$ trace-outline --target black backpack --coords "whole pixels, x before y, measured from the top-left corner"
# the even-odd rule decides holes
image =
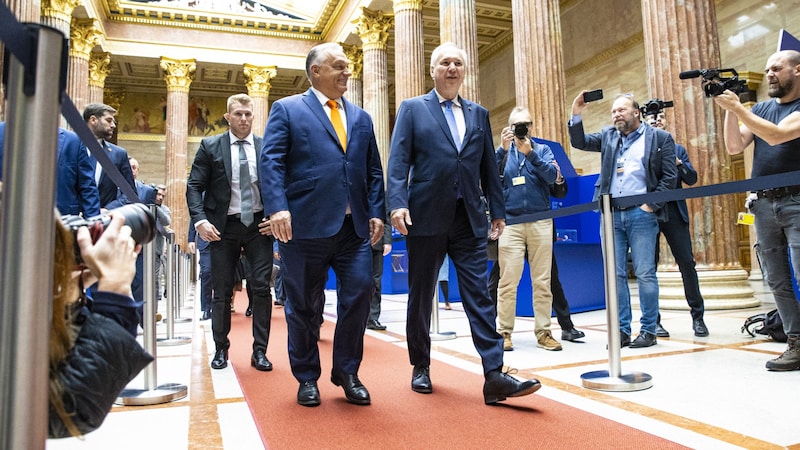
[[[742,327],[741,332],[747,332],[752,338],[757,334],[768,336],[775,341],[784,343],[787,342],[787,337],[784,331],[782,321],[777,309],[764,313],[759,314],[748,317]]]

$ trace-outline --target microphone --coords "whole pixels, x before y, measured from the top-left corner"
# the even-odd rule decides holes
[[[680,79],[688,79],[700,77],[702,75],[702,71],[700,70],[688,70],[690,71],[685,71],[680,73],[679,76]]]

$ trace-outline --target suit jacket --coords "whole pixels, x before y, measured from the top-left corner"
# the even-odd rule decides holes
[[[696,171],[691,163],[687,152],[684,146],[676,143],[676,157],[682,161],[681,165],[677,166],[678,174],[678,179],[675,188],[679,189],[682,188],[682,184],[693,185],[697,182],[698,176]],[[676,202],[682,219],[684,222],[689,223],[689,218],[687,205],[685,199],[681,199]]]
[[[118,193],[118,187],[114,182],[107,174],[104,169],[97,185],[100,198],[100,204],[102,208],[112,209],[131,202],[124,194]],[[111,160],[131,187],[135,189],[136,186],[128,158],[127,151],[123,148],[104,140],[103,145]],[[97,161],[94,156],[90,156],[93,172],[93,178],[96,169]],[[82,148],[84,152],[88,152],[87,147],[82,143]]]
[[[226,132],[203,139],[197,151],[187,184],[186,196],[188,209],[194,223],[207,219],[220,233],[224,233],[231,197],[231,187],[232,169],[230,132]],[[257,155],[262,143],[261,138],[254,136],[254,147]],[[259,168],[258,175],[259,180],[263,179],[262,172]]]
[[[304,93],[282,99],[273,103],[266,128],[260,159],[262,196],[265,200],[265,214],[270,215],[279,211],[288,210],[292,216],[292,236],[298,239],[313,239],[334,236],[340,229],[349,203],[356,234],[362,238],[370,238],[369,220],[373,218],[384,220],[386,214],[382,168],[371,117],[362,109],[342,98],[347,121],[347,152],[343,150],[329,118],[314,92],[309,89]]]
[[[83,212],[85,218],[100,215],[100,200],[99,193],[94,176],[94,166],[91,158],[83,148],[79,137],[73,132],[59,127],[58,154],[57,190],[56,204],[60,214],[78,214]]]
[[[662,191],[673,189],[677,182],[678,177],[675,159],[675,144],[671,135],[663,130],[643,124],[646,128],[644,134],[640,139],[645,139],[645,150],[643,161],[645,165],[647,192]],[[621,136],[620,132],[613,127],[605,127],[599,133],[585,134],[582,121],[576,124],[570,121],[569,130],[571,145],[580,150],[601,152],[601,171],[596,188],[594,197],[596,201],[600,194],[605,194],[609,192],[612,177],[615,172],[615,156]],[[660,222],[666,220],[665,202],[647,204],[654,210]]]
[[[94,166],[79,138],[74,132],[59,128],[57,155],[58,160],[57,169],[57,176],[56,207],[62,215],[83,213],[85,217],[92,217],[100,214],[100,203],[98,191],[94,178]],[[4,146],[5,122],[0,122],[0,181],[2,181],[3,151]]]
[[[407,228],[409,236],[426,236],[446,233],[452,222],[457,204],[457,193],[461,192],[472,229],[476,237],[487,237],[488,225],[482,194],[488,200],[490,219],[505,219],[505,212],[502,189],[496,161],[488,111],[478,104],[459,98],[463,110],[466,128],[460,154],[455,145],[435,91],[430,93],[403,101],[398,111],[392,138],[388,171],[388,190],[390,211],[408,207],[413,224]]]

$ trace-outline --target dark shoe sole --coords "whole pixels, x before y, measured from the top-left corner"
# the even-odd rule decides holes
[[[297,403],[302,406],[311,407],[319,406],[322,402],[319,400],[303,400],[299,399],[298,398]]]
[[[213,369],[214,369],[218,370],[226,368],[228,364],[227,361],[222,363],[223,364],[215,364],[212,360],[211,367]]]
[[[496,395],[488,396],[484,395],[485,404],[489,405],[498,403],[499,402],[505,400],[510,397],[519,397],[532,394],[539,390],[543,385],[540,383],[536,383],[529,388],[518,391],[511,394],[505,395]]]
[[[271,366],[263,366],[256,364],[256,362],[252,360],[251,361],[251,366],[255,368],[256,368],[256,370],[267,372],[268,371],[272,371],[273,369],[274,368],[270,365]]]
[[[359,405],[371,405],[371,399],[369,398],[365,399],[361,398],[351,397],[346,390],[343,390],[347,401],[354,404]],[[332,377],[331,382],[336,386],[341,387],[342,385],[336,378]]]

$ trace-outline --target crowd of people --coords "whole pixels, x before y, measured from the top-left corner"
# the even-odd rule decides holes
[[[273,302],[270,286],[275,286],[275,305],[284,306],[288,332],[289,365],[298,384],[297,404],[319,406],[320,351],[318,345],[328,271],[332,268],[337,280],[337,309],[330,379],[353,405],[370,405],[371,395],[359,378],[365,330],[386,330],[379,320],[383,259],[391,250],[391,226],[405,237],[408,259],[407,347],[411,368],[410,389],[419,394],[432,394],[430,321],[440,268],[451,260],[458,278],[461,300],[483,368],[486,405],[536,392],[542,385],[537,379],[520,380],[504,371],[503,352],[511,351],[518,286],[525,261],[530,267],[536,346],[551,351],[563,350],[550,329],[554,310],[566,341],[578,341],[585,335],[572,324],[555,261],[553,219],[506,225],[507,220],[550,209],[550,197],[566,194],[566,183],[551,148],[533,139],[531,112],[523,105],[513,108],[495,149],[487,109],[458,95],[468,69],[466,52],[452,43],[441,44],[431,54],[430,73],[434,87],[429,93],[402,101],[397,113],[386,168],[382,167],[371,116],[344,97],[351,71],[342,46],[328,42],[312,48],[305,61],[310,90],[273,103],[263,138],[253,135],[253,100],[243,93],[228,97],[225,119],[230,130],[202,139],[188,178],[186,199],[192,222],[189,229],[189,252],[200,251],[201,320],[211,320],[215,348],[210,367],[221,370],[228,365],[232,304],[237,279],[246,278],[253,335],[251,365],[260,372],[273,370],[267,355]],[[59,134],[57,207],[60,214],[90,217],[111,211],[111,223],[95,244],[83,227],[75,233],[85,269],[76,270],[71,232],[56,219],[56,262],[51,341],[50,435],[56,437],[86,433],[99,426],[120,389],[152,359],[135,341],[137,326],[142,325],[142,259],[129,227],[113,209],[132,202],[73,133],[62,129]],[[660,323],[657,269],[659,232],[664,235],[681,273],[695,337],[709,336],[692,248],[686,202],[682,200],[613,207],[620,346],[649,347],[670,334]],[[576,149],[600,153],[601,168],[595,194],[622,197],[669,190],[698,182],[686,149],[667,132],[664,110],[643,109],[632,95],[619,95],[611,106],[611,125],[591,134],[584,131],[582,114],[589,106],[583,91],[574,98],[568,126],[570,144]],[[770,56],[765,70],[771,99],[747,109],[730,90],[713,98],[725,112],[725,149],[733,155],[755,142],[753,177],[800,170],[800,52],[783,50]],[[773,371],[800,370],[800,306],[793,290],[792,274],[800,275],[799,185],[756,191],[748,206],[755,215],[759,261],[773,294],[788,337],[787,351],[765,364]],[[85,122],[140,202],[157,205],[156,219],[164,228],[170,226],[171,212],[163,203],[166,186],[150,186],[138,180],[139,163],[111,141],[116,125],[113,107],[95,102],[84,109]],[[639,333],[634,339],[628,273],[629,252],[638,287],[641,313]],[[497,254],[490,277],[488,248],[496,244]],[[87,367],[113,367],[99,374]],[[84,346],[93,349],[89,366]],[[86,392],[86,384],[104,388]]]

